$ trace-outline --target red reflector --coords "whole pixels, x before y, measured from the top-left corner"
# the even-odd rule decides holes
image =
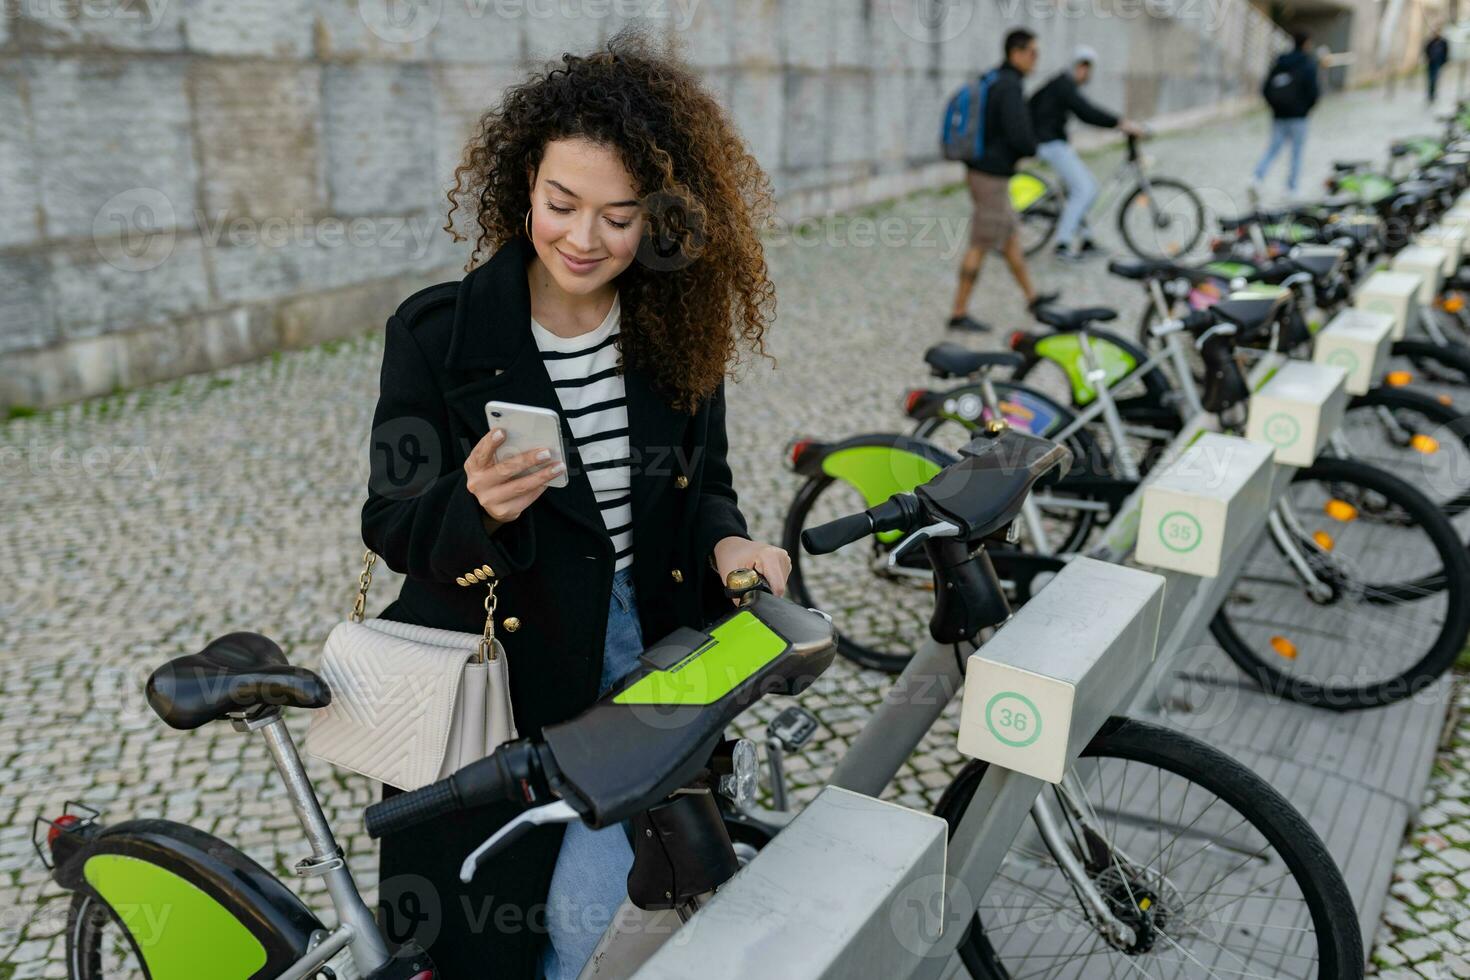
[[[80,820],[75,814],[65,814],[53,820],[47,834],[47,843],[49,847],[66,829],[79,824]]]
[[[1026,343],[1029,339],[1028,333],[1024,331],[1018,330],[1012,332],[1009,338],[1009,347],[1013,350],[1020,350]]]
[[[926,389],[911,389],[906,394],[904,398],[904,409],[906,413],[912,413],[917,405],[927,393]]]
[[[792,465],[796,465],[800,458],[811,444],[811,440],[804,439],[793,442],[790,448],[789,458]]]

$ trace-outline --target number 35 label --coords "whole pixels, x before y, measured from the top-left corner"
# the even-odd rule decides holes
[[[1040,736],[1042,722],[1040,712],[1032,701],[1019,693],[1004,691],[993,696],[988,702],[985,709],[985,722],[992,735],[1005,745],[1018,748],[1029,746]]]

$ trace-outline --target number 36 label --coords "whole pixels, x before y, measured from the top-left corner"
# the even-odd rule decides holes
[[[1040,712],[1032,701],[1019,693],[1003,691],[993,696],[988,702],[985,709],[985,722],[992,735],[1005,745],[1018,748],[1029,746],[1040,736],[1042,722]]]

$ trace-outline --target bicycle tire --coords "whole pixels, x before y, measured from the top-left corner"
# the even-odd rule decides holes
[[[1035,201],[1018,212],[1017,217],[1022,236],[1023,254],[1029,257],[1040,253],[1053,238],[1060,218],[1062,203],[1053,183],[1040,174],[1030,170],[1019,172],[1035,179],[1046,187],[1046,192]],[[1035,228],[1040,235],[1032,242],[1027,242],[1026,227]]]
[[[1451,404],[1447,404],[1430,395],[1410,389],[1379,386],[1353,398],[1349,404],[1344,424],[1338,431],[1347,433],[1347,419],[1357,418],[1362,411],[1383,408],[1392,413],[1397,421],[1415,436],[1426,435],[1441,443],[1452,441],[1470,456],[1470,419]],[[1416,463],[1421,464],[1420,477],[1410,482],[1425,491],[1434,503],[1450,517],[1456,517],[1470,508],[1470,467],[1450,463],[1451,472],[1431,471],[1424,465],[1437,451],[1416,448],[1411,441],[1410,446],[1397,446],[1398,454],[1389,449],[1356,451],[1350,457],[1396,473],[1410,472]],[[1370,451],[1381,455],[1367,455]]]
[[[1211,622],[1211,633],[1238,667],[1267,692],[1305,704],[1345,711],[1380,706],[1412,696],[1433,682],[1451,667],[1470,634],[1470,557],[1449,519],[1425,494],[1397,476],[1355,460],[1321,457],[1313,466],[1298,471],[1292,484],[1313,481],[1331,485],[1327,498],[1338,499],[1342,488],[1353,484],[1400,510],[1410,525],[1421,528],[1434,552],[1429,571],[1407,582],[1369,583],[1360,586],[1370,606],[1424,596],[1404,593],[1426,591],[1445,593],[1444,621],[1424,654],[1391,676],[1347,683],[1331,680],[1325,682],[1281,669],[1278,664],[1301,659],[1293,639],[1282,633],[1259,645],[1247,641],[1233,621],[1232,605],[1239,598],[1235,587]],[[1324,658],[1335,670],[1344,662],[1340,645]],[[1285,638],[1287,654],[1275,648],[1277,638]],[[1272,612],[1272,622],[1279,622],[1280,610]],[[1303,592],[1301,602],[1313,602]],[[1249,577],[1244,571],[1236,585]]]
[[[1082,758],[1122,760],[1162,771],[1171,773],[1209,792],[1241,816],[1277,854],[1301,892],[1312,924],[1321,961],[1311,976],[1326,980],[1356,980],[1364,975],[1363,942],[1354,905],[1340,871],[1321,840],[1302,815],[1267,782],[1221,750],[1171,729],[1124,718],[1112,718],[1082,751]],[[977,910],[958,946],[958,955],[974,980],[1011,980],[1012,974],[995,948]],[[971,761],[948,786],[934,811],[948,823],[952,836],[987,769],[987,762]],[[1119,959],[1135,955],[1118,953]]]
[[[1118,210],[1117,225],[1120,236],[1129,250],[1140,258],[1159,260],[1176,260],[1194,250],[1205,233],[1205,210],[1203,202],[1193,188],[1181,181],[1166,177],[1149,177],[1150,188],[1164,188],[1179,192],[1188,203],[1195,222],[1194,230],[1187,243],[1179,246],[1175,251],[1147,248],[1135,238],[1129,228],[1128,215],[1135,206],[1146,206],[1148,195],[1141,184],[1134,187],[1124,199]]]
[[[1392,356],[1406,358],[1412,362],[1415,368],[1426,376],[1426,380],[1459,388],[1470,386],[1470,349],[1454,345],[1440,345],[1431,341],[1417,340],[1401,340],[1394,343],[1391,349]]]
[[[72,895],[65,927],[67,967],[70,980],[120,980],[124,977],[144,978],[148,976],[141,953],[131,935],[108,905],[86,892],[77,892]],[[104,948],[110,944],[109,938],[114,932],[128,942],[135,965],[135,969],[125,974],[103,969]]]

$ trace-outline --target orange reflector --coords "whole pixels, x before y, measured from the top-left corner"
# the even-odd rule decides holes
[[[1443,309],[1447,312],[1453,313],[1457,313],[1464,309],[1466,304],[1464,298],[1457,294],[1445,298],[1442,304]]]
[[[1318,530],[1312,536],[1315,543],[1324,551],[1332,552],[1334,545],[1333,537],[1324,531]]]
[[[1149,201],[1149,195],[1146,193],[1138,193],[1135,198],[1140,205],[1147,205]]]
[[[1391,371],[1385,376],[1385,381],[1389,386],[1396,387],[1401,387],[1410,384],[1413,379],[1412,373],[1407,371]]]
[[[1440,404],[1447,406],[1453,406],[1453,401],[1452,397],[1446,394],[1442,394],[1436,397]]]
[[[1357,509],[1345,500],[1333,499],[1328,501],[1324,508],[1325,513],[1335,520],[1342,522],[1348,522],[1357,518]]]
[[[1433,454],[1437,452],[1439,448],[1439,442],[1430,436],[1422,434],[1415,434],[1410,441],[1411,446],[1416,450],[1423,454]]]
[[[1296,659],[1298,654],[1297,647],[1291,641],[1284,637],[1278,635],[1272,637],[1270,641],[1273,650],[1280,656],[1285,659],[1292,660]]]

